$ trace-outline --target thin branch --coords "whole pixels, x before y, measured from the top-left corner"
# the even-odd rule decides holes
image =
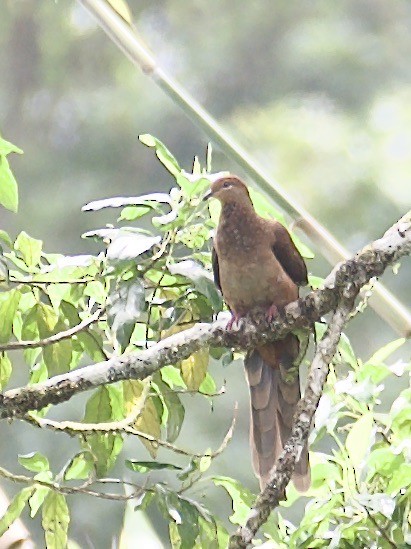
[[[349,252],[339,243],[335,237],[287,193],[282,186],[263,170],[239,143],[234,140],[217,122],[186,90],[163,70],[138,34],[134,25],[129,25],[106,0],[78,0],[91,14],[110,38],[130,60],[134,65],[138,67],[160,87],[172,101],[180,107],[186,115],[212,139],[257,185],[261,189],[292,217],[316,246],[327,260],[332,264],[350,257]],[[411,332],[411,314],[398,299],[382,285],[377,283],[375,287],[375,294],[370,304],[383,319],[387,322],[401,335]]]
[[[262,524],[266,522],[271,512],[285,497],[285,490],[290,480],[295,467],[295,463],[299,459],[308,438],[313,418],[323,391],[323,387],[329,371],[329,365],[336,351],[341,334],[352,310],[357,292],[354,288],[351,296],[343,299],[334,313],[323,339],[318,343],[316,351],[307,380],[304,396],[299,402],[293,423],[291,433],[277,462],[271,473],[269,482],[259,495],[250,513],[245,526],[239,528],[231,538],[229,546],[230,549],[244,549],[251,543]]]
[[[23,350],[33,348],[45,347],[59,342],[63,340],[68,339],[80,332],[86,330],[89,326],[97,321],[103,313],[103,309],[99,309],[91,316],[85,319],[77,325],[61,332],[59,332],[41,340],[31,340],[9,343],[0,345],[0,352],[15,350]]]
[[[85,435],[89,435],[95,433],[102,433],[125,432],[130,425],[134,424],[142,412],[149,394],[150,388],[150,383],[146,382],[139,398],[139,403],[129,415],[121,420],[115,421],[96,423],[88,423],[68,421],[56,421],[40,417],[30,412],[23,418],[27,421],[41,428],[47,428],[56,431],[65,432],[72,436],[80,434]]]
[[[388,266],[396,262],[400,257],[411,254],[411,211],[385,233],[383,237],[367,246],[351,259],[336,266],[324,283],[324,288],[311,292],[305,297],[290,304],[269,324],[264,317],[245,319],[237,329],[227,331],[224,322],[218,321],[211,324],[200,323],[182,332],[175,334],[144,350],[110,358],[109,360],[56,376],[44,382],[11,390],[0,396],[0,418],[23,417],[29,410],[38,410],[49,404],[57,404],[68,400],[75,394],[107,384],[127,379],[144,379],[166,365],[175,363],[190,356],[194,352],[206,346],[224,347],[251,348],[264,342],[283,338],[289,332],[298,328],[309,328],[325,314],[335,309],[346,293],[357,292],[373,278],[381,275]]]
[[[18,475],[13,473],[2,467],[0,467],[0,477],[4,478],[13,482],[21,484],[25,484],[33,487],[40,486],[46,487],[50,489],[65,495],[77,495],[75,494],[87,495],[103,499],[119,501],[126,501],[137,497],[146,491],[151,491],[149,489],[134,485],[135,491],[129,495],[101,492],[81,487],[75,487],[64,485],[50,480],[50,482],[32,478],[25,475]],[[119,483],[124,484],[121,480]]]
[[[96,281],[96,277],[87,277],[78,279],[66,280],[44,280],[38,279],[40,280],[26,279],[19,279],[11,275],[8,281],[14,284],[20,285],[39,286],[48,285],[67,284],[71,285],[76,284],[88,284],[88,282]]]
[[[390,538],[385,528],[380,525],[372,515],[369,510],[366,506],[363,506],[369,518],[374,525],[376,529],[377,533],[379,531],[384,539],[386,540],[388,544],[391,548],[396,549],[397,547],[396,543],[393,542]]]
[[[177,454],[187,456],[191,458],[201,458],[206,454],[189,451],[175,445],[167,441],[162,440],[142,431],[138,430],[131,426],[135,421],[142,410],[142,406],[138,406],[139,410],[137,414],[134,413],[123,420],[96,424],[90,424],[77,422],[65,421],[60,422],[40,417],[31,413],[27,414],[23,419],[36,426],[42,428],[49,429],[56,432],[64,432],[71,436],[84,435],[89,435],[95,433],[109,433],[122,432],[142,438],[155,445],[172,451]],[[238,408],[236,404],[233,416],[232,422],[220,446],[213,452],[208,455],[213,459],[222,453],[232,438],[236,420],[236,416]]]

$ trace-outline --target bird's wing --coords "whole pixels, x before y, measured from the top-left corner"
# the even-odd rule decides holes
[[[215,248],[213,244],[212,251],[212,270],[213,268],[214,281],[217,287],[222,291],[221,286],[219,268],[219,262],[217,253]]]
[[[302,286],[308,284],[307,273],[307,269],[304,260],[297,249],[287,230],[282,224],[275,222],[274,227],[274,234],[275,240],[272,249],[277,259],[285,271],[295,284]]]

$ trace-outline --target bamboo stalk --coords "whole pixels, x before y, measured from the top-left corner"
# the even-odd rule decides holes
[[[307,235],[320,252],[332,265],[350,257],[350,253],[338,242],[334,236],[289,195],[285,191],[270,175],[265,173],[255,161],[181,85],[168,75],[158,66],[154,57],[138,35],[134,27],[129,25],[105,0],[78,0],[92,15],[111,39],[135,65],[139,67],[149,77],[182,109],[184,113],[214,141],[228,157],[232,159],[257,185],[271,199],[294,219],[298,221],[298,225]],[[369,302],[378,315],[383,319],[401,336],[409,337],[411,333],[411,314],[403,304],[387,289],[380,283],[375,283],[374,292]]]

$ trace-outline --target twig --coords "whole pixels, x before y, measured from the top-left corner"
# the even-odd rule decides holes
[[[382,536],[387,542],[391,548],[396,549],[397,545],[391,540],[384,527],[381,526],[372,515],[367,507],[363,505],[364,508],[369,518],[372,522],[376,528],[381,534]]]
[[[312,421],[320,399],[329,370],[329,365],[333,358],[344,326],[347,321],[352,310],[357,291],[355,289],[351,296],[343,298],[339,306],[335,311],[325,334],[319,343],[312,363],[306,385],[304,396],[299,402],[292,426],[291,434],[285,445],[284,449],[271,473],[269,482],[258,496],[244,527],[240,528],[230,537],[229,549],[242,549],[247,547],[252,541],[259,528],[266,522],[271,512],[284,498],[285,490],[290,480],[295,467],[295,463],[299,459],[308,438]]]
[[[39,286],[55,284],[70,284],[68,285],[77,284],[86,284],[95,280],[95,277],[90,277],[77,279],[67,280],[46,280],[20,279],[12,276],[8,279],[11,283],[20,285]]]
[[[45,347],[59,342],[60,341],[71,338],[78,333],[85,330],[99,319],[103,312],[103,309],[99,309],[94,314],[80,322],[79,324],[68,329],[50,336],[41,340],[30,340],[4,344],[0,345],[0,352],[15,350],[22,350],[32,348]]]
[[[73,495],[77,494],[93,496],[102,499],[106,499],[118,501],[126,501],[137,497],[146,491],[152,491],[149,489],[134,485],[136,489],[133,493],[128,495],[100,492],[80,487],[75,487],[64,485],[50,480],[50,482],[32,478],[25,475],[17,475],[9,471],[2,467],[0,467],[0,476],[6,479],[16,483],[24,484],[35,487],[38,486],[43,486],[65,495]],[[121,480],[118,483],[124,484]]]
[[[355,257],[337,266],[325,281],[325,287],[311,292],[307,296],[288,305],[270,324],[263,318],[245,319],[237,329],[227,331],[224,322],[218,321],[211,324],[200,323],[189,329],[171,336],[145,350],[113,357],[106,361],[82,368],[51,378],[44,382],[7,391],[4,395],[0,395],[0,418],[22,417],[30,410],[40,409],[49,404],[55,404],[69,400],[75,394],[124,379],[143,379],[168,364],[173,364],[188,357],[194,352],[205,346],[251,348],[263,342],[280,339],[296,328],[308,328],[325,314],[336,309],[345,292],[358,291],[374,277],[381,275],[388,266],[396,262],[400,257],[411,254],[411,211],[384,234],[382,238],[372,243],[357,253]]]
[[[123,432],[131,425],[135,423],[143,410],[150,390],[150,383],[146,382],[140,397],[140,402],[129,415],[121,420],[115,421],[96,423],[89,423],[66,421],[56,421],[40,417],[33,413],[29,412],[23,419],[41,428],[48,428],[54,431],[62,431],[74,436],[80,434],[104,433]]]
[[[122,432],[142,438],[154,444],[172,451],[177,454],[184,455],[193,458],[202,458],[205,453],[197,453],[184,449],[166,441],[156,438],[149,434],[136,429],[130,425],[135,422],[142,409],[139,405],[139,411],[120,421],[116,421],[96,424],[91,424],[67,421],[60,422],[48,419],[42,418],[30,413],[22,418],[35,426],[52,430],[56,432],[65,432],[71,436],[84,435],[88,435],[94,433],[103,433]],[[208,455],[213,459],[222,453],[228,444],[232,437],[236,421],[237,407],[236,403],[232,422],[219,448]]]

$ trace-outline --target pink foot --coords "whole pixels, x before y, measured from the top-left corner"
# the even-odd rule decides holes
[[[232,312],[232,316],[228,323],[227,324],[226,328],[229,330],[231,330],[232,329],[234,324],[238,323],[239,321],[244,315],[239,314]]]
[[[274,318],[274,317],[278,315],[278,309],[276,305],[274,304],[273,303],[267,311],[266,316],[268,322],[271,323],[271,322]]]

